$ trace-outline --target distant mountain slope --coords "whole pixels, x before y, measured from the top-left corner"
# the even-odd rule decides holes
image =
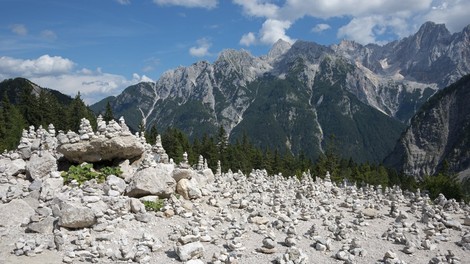
[[[18,77],[13,79],[7,79],[0,82],[0,100],[3,99],[4,94],[6,93],[8,97],[10,102],[15,105],[19,103],[21,93],[26,89],[31,89],[31,92],[36,96],[38,96],[41,90],[46,91],[54,96],[60,103],[64,104],[68,104],[72,101],[71,97],[62,93],[58,91],[46,88],[43,88],[25,78]]]
[[[391,151],[404,125],[399,122],[407,123],[421,105],[438,90],[470,72],[468,57],[456,56],[470,54],[469,26],[459,33],[451,34],[442,26],[430,22],[423,25],[417,33],[407,38],[381,46],[371,44],[365,46],[349,41],[342,41],[339,45],[325,46],[310,42],[298,41],[291,45],[281,40],[274,44],[270,52],[266,56],[256,57],[244,50],[223,50],[214,64],[201,61],[186,67],[181,67],[165,72],[156,83],[142,83],[129,87],[111,102],[115,116],[123,115],[135,130],[143,120],[148,128],[155,123],[160,130],[172,126],[178,127],[194,138],[206,133],[215,133],[217,127],[223,126],[233,141],[245,132],[262,146],[271,146],[297,153],[307,149],[310,157],[315,158],[322,151],[326,138],[333,134],[337,137],[346,157],[351,156],[359,161],[380,161]],[[99,107],[94,107],[96,112],[104,111]]]
[[[425,103],[416,115],[412,118],[410,127],[404,132],[392,153],[386,158],[385,163],[398,169],[409,175],[421,176],[434,174],[440,170],[446,162],[450,170],[456,172],[461,172],[470,168],[470,75],[466,75],[458,81],[450,86],[442,90]]]
[[[88,107],[95,113],[104,115],[107,103],[110,102],[110,104],[117,98],[114,96],[109,96],[105,98],[94,104]],[[118,118],[120,117],[116,117],[114,118]]]

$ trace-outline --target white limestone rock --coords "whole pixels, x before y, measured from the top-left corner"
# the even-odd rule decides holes
[[[26,162],[22,159],[16,159],[12,160],[9,158],[3,158],[1,159],[0,160],[0,174],[4,172],[7,177],[10,176],[16,176],[21,173],[24,173],[26,168]]]
[[[178,246],[176,248],[176,253],[181,261],[187,261],[191,259],[195,259],[203,257],[204,253],[204,247],[202,243],[200,242],[193,242],[184,245]]]
[[[83,206],[79,206],[71,204],[63,204],[61,212],[60,210],[60,215],[58,223],[59,226],[70,228],[82,228],[89,227],[97,223],[96,217],[92,209]]]
[[[181,179],[177,184],[176,188],[176,192],[181,195],[187,200],[200,198],[202,197],[202,193],[198,186],[197,182],[193,179],[190,180],[186,179]]]
[[[7,228],[20,226],[20,225],[29,223],[31,216],[35,215],[35,211],[25,200],[15,199],[10,202],[5,204],[0,204],[0,226],[7,227]]]
[[[39,179],[43,179],[47,177],[50,173],[57,170],[57,161],[55,157],[49,152],[45,151],[40,155],[34,153],[26,164],[26,172],[28,176],[34,180]]]
[[[161,168],[167,165],[165,164],[157,164],[160,166],[156,168],[154,167],[145,168],[136,172],[126,189],[126,194],[127,196],[139,198],[140,197],[150,195],[156,195],[160,197],[169,197],[175,191],[176,183],[172,176],[169,172]]]
[[[96,162],[106,160],[116,160],[114,159],[122,160],[138,158],[143,154],[145,150],[144,146],[139,139],[132,135],[128,135],[126,134],[109,138],[97,137],[93,137],[88,140],[76,140],[76,142],[72,142],[59,145],[57,149],[58,152],[64,155],[67,160],[78,163],[89,162]]]

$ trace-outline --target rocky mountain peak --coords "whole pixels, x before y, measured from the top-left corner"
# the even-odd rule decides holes
[[[329,55],[333,53],[333,50],[329,47],[313,42],[304,41],[298,40],[292,46],[284,56],[287,61],[291,61],[293,57],[297,58],[301,58],[311,63],[318,64],[325,55]]]
[[[424,35],[434,35],[449,36],[451,35],[447,28],[446,28],[445,24],[437,24],[433,22],[429,21],[427,22],[425,22],[420,28],[416,34],[421,36]]]
[[[272,60],[274,60],[278,58],[284,54],[290,49],[292,45],[288,42],[283,40],[284,39],[279,39],[278,41],[274,43],[272,47],[268,53],[267,57]]]
[[[444,24],[436,24],[433,22],[427,22],[421,26],[417,33],[412,36],[412,39],[418,50],[423,48],[427,49],[437,44],[441,44],[444,40],[444,42],[451,37],[451,33],[448,30]]]
[[[252,59],[253,57],[249,52],[243,49],[239,50],[231,49],[225,49],[221,51],[217,59],[217,61],[226,60],[241,60]]]
[[[464,28],[463,27],[462,34],[463,38],[467,40],[469,43],[470,41],[470,24],[468,25]]]
[[[256,58],[251,54],[247,51],[243,49],[239,50],[231,49],[226,49],[222,51],[221,51],[218,58],[215,63],[216,64],[223,64],[227,63],[232,65],[236,67],[245,66],[247,66],[251,65]]]

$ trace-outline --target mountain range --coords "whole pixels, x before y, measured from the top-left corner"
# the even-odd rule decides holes
[[[325,149],[328,144],[340,146],[342,156],[360,162],[381,162],[394,148],[401,134],[421,105],[439,90],[453,83],[470,72],[470,24],[460,32],[451,34],[444,25],[427,22],[413,35],[381,46],[374,44],[363,45],[350,41],[343,41],[336,45],[326,46],[299,40],[292,45],[280,39],[265,56],[256,57],[244,50],[223,50],[215,62],[200,61],[186,67],[181,67],[165,72],[157,82],[144,82],[129,87],[116,97],[110,97],[90,107],[97,113],[102,112],[109,101],[116,116],[124,116],[132,128],[136,130],[141,122],[148,128],[155,124],[160,131],[170,127],[177,127],[192,137],[200,137],[204,134],[213,134],[222,125],[232,142],[246,135],[257,145],[294,153],[302,153],[315,160]]]

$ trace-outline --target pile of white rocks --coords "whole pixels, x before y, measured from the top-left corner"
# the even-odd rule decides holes
[[[405,192],[397,187],[365,186],[359,187],[345,183],[339,186],[332,182],[328,174],[323,178],[304,173],[302,179],[267,174],[265,170],[254,170],[248,175],[238,172],[221,173],[220,164],[215,174],[207,167],[207,161],[201,156],[197,164],[189,164],[186,153],[181,164],[175,164],[162,147],[160,136],[154,146],[147,145],[141,135],[132,135],[122,119],[107,123],[99,118],[97,132],[93,131],[88,120],[82,120],[79,133],[59,131],[57,135],[52,125],[46,130],[42,128],[25,130],[18,149],[0,155],[0,263],[18,263],[35,261],[39,263],[117,263],[163,263],[176,262],[193,263],[441,263],[463,263],[470,258],[470,210],[469,205],[439,196],[434,202],[419,191],[415,193]],[[122,175],[109,175],[104,182],[88,181],[80,185],[76,182],[65,185],[58,164],[63,159],[84,164],[106,160],[118,162]],[[161,210],[155,211],[145,204],[162,202]]]

